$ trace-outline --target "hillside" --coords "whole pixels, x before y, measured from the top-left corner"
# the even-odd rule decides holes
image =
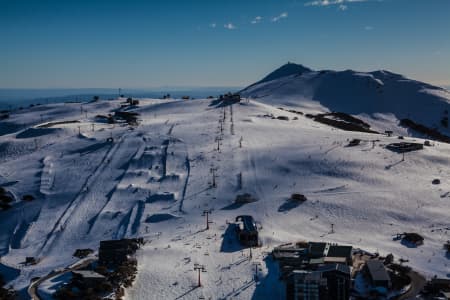
[[[51,104],[12,113],[8,123],[10,127],[0,137],[0,185],[15,197],[11,209],[0,212],[0,249],[3,269],[18,270],[8,283],[20,290],[24,300],[30,279],[77,262],[72,255],[77,248],[98,248],[100,240],[128,237],[144,237],[148,243],[138,253],[138,275],[134,286],[126,291],[126,299],[145,299],[150,293],[154,299],[197,299],[201,296],[249,299],[276,299],[283,293],[274,264],[266,255],[276,245],[303,239],[336,242],[409,259],[410,265],[428,276],[448,276],[448,259],[441,245],[450,238],[448,229],[450,184],[448,170],[450,145],[437,142],[421,151],[408,153],[404,162],[400,155],[385,148],[387,144],[398,140],[384,135],[342,131],[314,121],[302,115],[278,109],[274,95],[223,107],[214,100],[189,101],[141,99],[139,107],[131,107],[126,111],[138,113],[139,126],[129,126],[125,123],[109,124],[101,122],[96,116],[114,113],[124,99],[83,104]],[[248,251],[235,244],[227,223],[242,214],[251,214],[262,227],[261,234],[262,247],[254,249],[253,260],[248,260]],[[407,247],[392,239],[394,235],[406,231],[420,232],[426,239],[420,249]],[[65,279],[61,276],[41,284],[39,292],[48,296]],[[208,271],[202,275],[204,288],[194,289],[196,274],[193,270],[194,263],[204,264]],[[258,201],[245,205],[233,205],[236,195],[250,193]],[[308,201],[296,207],[286,200],[295,192],[306,194]],[[261,263],[259,285],[251,281],[255,262]],[[205,231],[204,209],[212,209],[210,230]],[[26,257],[36,257],[40,262],[35,265],[22,265]],[[256,93],[275,83],[271,81],[250,90]],[[347,147],[348,141],[355,138],[362,139],[359,146]],[[212,167],[216,170],[217,188],[212,188]],[[276,80],[289,82],[304,81],[291,76]],[[20,199],[29,194],[36,198],[31,202]],[[442,181],[440,185],[431,184],[436,177]],[[330,224],[334,224],[335,232],[330,235]],[[284,115],[288,120],[273,119]],[[223,118],[223,134],[219,131]],[[221,138],[217,152],[217,136]]]
[[[301,65],[290,63],[289,63],[282,66],[269,74],[261,80],[251,86],[261,84],[266,82],[278,79],[284,77],[292,75],[300,75],[304,73],[311,72],[312,70],[308,68]]]
[[[398,125],[401,119],[407,118],[431,128],[435,128],[446,135],[450,134],[448,127],[442,124],[443,117],[448,119],[448,112],[450,108],[450,94],[447,90],[424,83],[406,78],[404,76],[387,71],[359,72],[350,70],[342,71],[312,71],[300,65],[287,64],[267,76],[261,81],[242,90],[241,94],[245,97],[251,97],[261,102],[273,105],[299,108],[308,112],[324,112],[329,111],[346,113],[359,116],[371,124],[380,131],[390,130],[402,135],[422,136],[416,132]],[[301,72],[281,72],[278,70],[297,70]]]

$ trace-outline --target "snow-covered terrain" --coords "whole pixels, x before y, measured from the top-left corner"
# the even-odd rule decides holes
[[[404,128],[398,126],[399,120],[405,118],[411,119],[416,122],[438,130],[448,135],[450,130],[441,124],[442,117],[447,116],[450,106],[450,92],[442,88],[406,78],[404,76],[387,71],[359,72],[351,70],[341,71],[314,71],[301,65],[288,63],[270,74],[260,81],[248,87],[242,91],[242,96],[254,98],[261,102],[286,107],[296,107],[308,112],[344,112],[349,114],[358,115],[372,123],[375,130],[391,130],[398,134],[405,134]]]
[[[306,89],[301,96],[296,87],[319,76],[332,77],[336,73],[317,74],[309,73],[298,77],[294,75],[259,84],[246,90],[245,94],[257,99],[223,107],[215,100],[198,100],[192,101],[140,99],[140,105],[129,110],[139,113],[139,126],[133,127],[123,124],[107,124],[96,121],[95,115],[113,113],[125,100],[101,101],[85,104],[49,104],[12,113],[9,119],[0,122],[0,185],[17,197],[12,209],[0,212],[0,249],[2,269],[8,269],[9,283],[21,291],[24,298],[31,279],[77,262],[72,256],[76,248],[97,248],[101,240],[143,236],[148,242],[138,253],[138,275],[134,286],[126,291],[126,299],[222,299],[280,299],[284,292],[274,263],[265,256],[275,245],[300,240],[336,242],[409,259],[411,266],[429,276],[450,276],[450,262],[443,249],[444,242],[450,239],[450,178],[450,144],[436,142],[420,151],[407,153],[403,162],[402,156],[386,149],[385,145],[399,140],[383,135],[342,131],[278,108],[292,103],[307,110],[339,110],[308,97]],[[385,95],[396,94],[404,105],[408,100],[400,97],[411,94],[420,98],[405,107],[410,109],[422,98],[436,97],[436,107],[443,108],[448,94],[443,90],[432,90],[440,96],[403,86],[413,84],[387,73],[375,73],[370,76],[346,72],[341,75],[359,78],[353,86],[342,87],[342,93],[353,95],[352,102],[359,96],[360,86],[383,87]],[[242,249],[236,242],[230,222],[243,213],[253,215],[262,228],[260,234],[263,247],[254,249],[250,260],[248,249]],[[394,234],[416,231],[425,237],[424,246],[409,248],[392,239]],[[356,106],[351,113],[366,113],[371,120],[375,112],[379,113],[379,126],[383,126],[383,118],[396,118],[399,108],[391,102],[392,111],[364,110]],[[250,192],[258,201],[240,206],[233,203],[236,195]],[[295,192],[305,194],[309,200],[297,207],[286,201]],[[202,274],[203,287],[196,288],[197,273],[193,269],[195,262],[204,265],[207,271]],[[202,211],[211,209],[212,223],[207,231]],[[261,95],[279,84],[285,84],[284,92]],[[25,257],[39,257],[39,264],[23,266]],[[42,284],[42,295],[50,292],[56,281]],[[347,148],[348,141],[355,138],[363,140],[359,146]],[[324,88],[318,88],[324,100],[333,95]],[[260,281],[256,285],[252,278],[257,263]],[[36,199],[31,202],[22,201],[21,196],[32,194]],[[62,121],[79,122],[44,126],[38,125]],[[212,168],[216,174],[217,187],[212,187]],[[274,119],[269,115],[289,117],[289,121]],[[442,181],[440,185],[431,184],[436,177]],[[334,224],[335,233],[330,234],[330,224]],[[429,111],[422,111],[422,115],[424,122]],[[242,173],[242,189],[237,181]],[[10,268],[18,269],[21,274],[14,274]],[[224,118],[222,135],[219,122]],[[411,137],[404,140],[424,141]]]

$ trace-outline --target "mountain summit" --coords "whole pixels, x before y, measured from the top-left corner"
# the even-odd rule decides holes
[[[288,63],[282,66],[269,74],[261,80],[254,84],[258,84],[270,81],[284,77],[292,75],[300,75],[306,72],[311,72],[312,70],[300,64],[297,64],[289,62]]]
[[[241,91],[242,96],[258,99],[258,101],[273,105],[295,107],[301,109],[305,112],[320,113],[332,111],[365,116],[380,124],[389,119],[389,124],[383,124],[381,129],[391,130],[397,127],[402,119],[410,119],[416,122],[449,134],[448,122],[443,122],[443,118],[447,118],[450,110],[450,93],[445,89],[422,82],[410,79],[398,74],[387,71],[361,72],[351,70],[339,71],[324,70],[320,71],[314,71],[301,65],[288,63],[271,73],[258,82]],[[403,127],[399,132],[406,134]]]

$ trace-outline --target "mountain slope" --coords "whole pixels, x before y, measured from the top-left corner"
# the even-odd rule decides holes
[[[40,276],[78,261],[72,255],[77,248],[98,248],[99,240],[143,236],[148,243],[138,252],[138,274],[134,286],[126,291],[126,299],[171,299],[228,298],[251,299],[279,299],[283,291],[274,262],[266,255],[275,245],[300,240],[329,241],[410,259],[409,265],[428,276],[448,274],[448,259],[442,246],[450,237],[448,228],[450,187],[448,170],[450,145],[441,143],[402,156],[386,149],[385,145],[398,141],[394,137],[337,130],[298,114],[280,110],[275,106],[255,101],[222,107],[212,100],[181,101],[141,99],[139,107],[129,109],[140,114],[140,125],[132,128],[122,123],[113,125],[100,122],[95,115],[113,113],[121,104],[121,100],[103,101],[82,105],[88,114],[80,114],[80,104],[54,104],[42,106],[41,110],[26,109],[11,116],[12,123],[39,119],[44,112],[48,122],[78,120],[80,123],[59,123],[52,126],[57,131],[44,131],[38,136],[17,138],[30,128],[43,129],[29,124],[22,131],[0,136],[0,185],[17,197],[10,210],[0,211],[0,251],[2,258],[0,266],[17,269],[21,273],[7,282],[17,289],[25,290],[33,277]],[[260,234],[263,247],[254,249],[252,260],[248,256],[248,250],[237,245],[230,221],[243,214],[251,214],[262,227]],[[420,249],[406,247],[392,238],[396,233],[416,231],[426,238]],[[202,275],[203,288],[193,289],[197,274],[192,270],[195,263],[204,264],[208,271]],[[234,204],[235,196],[250,192],[258,201],[240,206]],[[302,204],[292,205],[288,200],[292,193],[303,193],[309,200]],[[50,294],[59,283],[51,279],[38,290],[42,294]],[[205,219],[201,213],[206,209],[212,209],[210,229],[205,231]],[[260,285],[252,281],[255,263],[260,263]],[[40,259],[37,265],[24,266],[22,262],[28,255]],[[348,139],[360,138],[362,144],[347,148]],[[30,203],[19,199],[26,194],[34,195],[36,199]],[[211,187],[213,167],[216,171],[217,187]],[[270,116],[286,116],[290,120],[279,120]],[[431,184],[436,177],[442,181],[440,185]],[[330,234],[330,224],[335,224],[335,232]],[[114,143],[106,142],[112,135]]]
[[[395,120],[390,126],[396,127],[399,120],[408,118],[432,128],[437,128],[441,131],[448,134],[449,130],[440,123],[442,119],[450,109],[450,94],[447,90],[421,82],[405,78],[404,76],[386,71],[379,71],[364,73],[350,70],[342,71],[307,71],[300,73],[283,76],[277,70],[265,78],[276,78],[268,81],[263,80],[241,91],[241,94],[245,97],[255,98],[262,102],[270,104],[292,106],[314,111],[338,111],[355,115],[366,114],[375,119],[380,118],[380,114],[385,115],[393,115]],[[295,67],[289,65],[290,70]],[[297,68],[304,69],[303,65]]]

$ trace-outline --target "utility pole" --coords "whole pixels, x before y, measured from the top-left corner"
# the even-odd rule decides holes
[[[78,135],[81,135],[81,126],[78,126],[79,131]]]
[[[255,270],[254,279],[256,283],[258,280],[258,267],[262,264],[259,262],[253,262],[253,265],[255,266]]]
[[[238,188],[241,189],[242,189],[242,173],[241,171],[238,175]]]
[[[209,230],[209,224],[213,222],[210,222],[209,219],[209,215],[213,212],[210,210],[204,210],[202,216],[205,216],[206,218],[206,230]]]
[[[220,138],[218,137],[216,137],[217,145],[217,151],[220,152]]]
[[[92,125],[92,130],[94,133],[95,129],[95,124],[94,123],[90,124]]]
[[[241,136],[240,140],[239,141],[239,147],[242,148],[243,137]]]
[[[332,222],[331,227],[331,233],[334,233],[334,225]]]
[[[206,271],[206,269],[204,265],[196,264],[194,266],[194,271],[198,271],[198,287],[201,287],[201,273],[207,272]]]
[[[217,187],[216,182],[216,168],[212,167],[210,170],[212,174],[212,187],[215,188]]]

